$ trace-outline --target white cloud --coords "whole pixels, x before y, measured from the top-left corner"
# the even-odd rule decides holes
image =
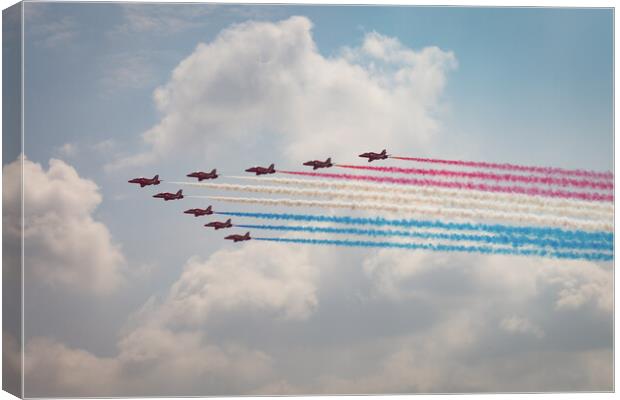
[[[613,390],[612,354],[611,350],[598,350],[567,352],[541,351],[514,352],[502,357],[477,357],[449,344],[445,344],[441,337],[434,341],[430,331],[427,336],[400,341],[398,350],[379,360],[373,360],[378,363],[372,374],[352,377],[343,377],[335,375],[323,376],[318,385],[319,393],[342,394],[356,393],[373,394],[400,393],[500,393],[588,391],[609,391]],[[305,393],[302,389],[296,393]]]
[[[592,302],[599,311],[606,313],[613,311],[613,282],[611,269],[604,268],[592,263],[587,264],[564,269],[563,271],[559,265],[555,265],[561,269],[556,271],[546,271],[546,278],[550,284],[556,285],[559,291],[555,305],[558,309],[563,310],[578,309]]]
[[[119,160],[113,166],[117,167],[148,162],[194,151],[200,155],[224,151],[226,146],[253,146],[264,140],[275,140],[274,146],[292,160],[298,160],[311,154],[345,158],[358,150],[387,148],[427,146],[438,131],[438,123],[432,115],[438,110],[438,99],[444,88],[446,72],[456,66],[455,55],[432,46],[418,51],[408,49],[397,40],[374,33],[368,34],[360,48],[346,48],[340,56],[328,58],[319,53],[311,33],[312,24],[306,17],[292,17],[277,23],[249,22],[235,25],[223,31],[211,43],[198,45],[194,52],[176,67],[169,82],[154,92],[155,103],[162,114],[161,121],[142,135],[150,151]]]
[[[364,260],[363,265],[366,274],[372,282],[375,295],[384,296],[394,300],[435,296],[437,287],[429,287],[423,284],[416,284],[416,280],[426,280],[447,275],[460,276],[463,272],[455,261],[456,259],[453,254],[382,250]],[[455,286],[456,293],[460,292],[459,288]],[[454,284],[451,280],[448,285]],[[447,292],[447,287],[442,289]],[[448,291],[446,295],[451,296]]]
[[[28,397],[119,396],[136,395],[146,396],[163,395],[197,395],[207,393],[220,394],[246,387],[269,376],[271,369],[271,360],[265,354],[234,345],[219,347],[206,344],[201,333],[197,332],[182,333],[151,329],[142,329],[131,333],[119,342],[119,354],[115,357],[100,357],[86,351],[69,347],[59,342],[46,338],[34,338],[28,341],[25,351],[25,392]]]
[[[69,348],[65,345],[46,338],[35,338],[28,341],[25,349],[24,366],[25,382],[24,389],[28,396],[44,395],[49,396],[66,396],[72,394],[78,396],[85,396],[91,393],[108,393],[109,388],[115,383],[115,377],[120,373],[118,363],[112,358],[101,358],[82,350]],[[53,385],[48,384],[53,381]],[[41,388],[45,388],[43,392]]]
[[[81,292],[91,292],[97,294],[107,294],[117,288],[124,280],[120,270],[124,262],[124,257],[119,247],[112,242],[111,236],[106,226],[93,218],[92,214],[101,201],[101,196],[95,183],[78,175],[75,169],[61,160],[51,159],[47,171],[39,164],[24,158],[23,165],[25,224],[24,228],[26,280],[33,277],[43,284]],[[4,229],[9,232],[12,240],[19,240],[20,236],[21,217],[19,213],[22,164],[19,159],[3,168],[4,191],[3,196],[4,207],[3,222]]]
[[[250,242],[241,247],[233,249],[221,249],[211,255],[207,261],[193,258],[188,261],[180,278],[172,287],[163,309],[168,319],[194,325],[203,323],[212,312],[219,311],[225,312],[241,309],[276,311],[282,318],[299,319],[307,318],[317,305],[316,286],[319,273],[317,268],[312,262],[307,249],[295,249],[289,246],[279,244]]]
[[[241,387],[269,374],[271,359],[265,354],[259,351],[253,351],[235,344],[228,344],[220,346],[209,344],[201,330],[187,331],[174,331],[161,328],[141,327],[123,338],[119,343],[120,352],[117,358],[125,366],[139,370],[141,366],[147,367],[144,374],[137,378],[140,382],[139,387],[143,392],[148,385],[162,386],[156,381],[164,379],[180,390],[177,394],[188,393],[181,389],[187,385],[194,385],[202,379],[212,382],[228,378],[228,382],[222,385],[230,385],[230,376],[236,376]]]
[[[500,256],[486,256],[457,254],[411,253],[395,250],[384,250],[364,261],[364,269],[367,275],[373,282],[375,293],[390,298],[405,298],[413,296],[422,296],[438,287],[429,288],[422,283],[431,280],[449,296],[456,295],[465,290],[471,291],[473,286],[477,290],[493,296],[501,294],[503,302],[523,303],[547,292],[553,293],[554,307],[558,310],[575,310],[590,304],[599,312],[608,313],[613,309],[612,269],[605,265],[586,261]]]
[[[310,252],[303,249],[293,249],[286,245],[249,243],[243,247],[219,250],[206,260],[191,258],[184,267],[183,273],[160,304],[153,297],[129,322],[118,342],[118,354],[113,357],[98,357],[84,350],[70,348],[63,344],[44,338],[30,340],[26,350],[28,395],[64,396],[121,395],[193,395],[243,393],[254,389],[273,379],[273,360],[268,354],[231,342],[212,344],[205,332],[208,317],[215,312],[249,311],[286,320],[298,320],[307,318],[317,305],[316,287],[318,276],[317,264],[310,261]]]
[[[419,253],[385,249],[364,261],[364,272],[371,283],[373,299],[386,299],[393,303],[414,302],[429,305],[437,322],[422,332],[404,337],[384,357],[377,371],[368,376],[351,379],[337,379],[323,378],[326,386],[341,392],[351,390],[371,392],[394,391],[434,392],[441,391],[517,391],[610,390],[612,386],[611,338],[606,335],[611,332],[613,275],[610,265],[589,262],[520,257]],[[594,365],[601,369],[598,376],[594,371]]]
[[[241,247],[221,249],[207,259],[191,258],[166,296],[149,300],[128,322],[117,343],[118,353],[106,359],[44,338],[27,353],[32,394],[77,395],[171,395],[343,393],[383,393],[602,390],[611,389],[611,347],[598,335],[612,315],[590,300],[577,309],[560,309],[555,306],[566,279],[550,280],[559,265],[523,258],[452,255],[401,251],[371,251],[363,268],[336,250],[250,242]],[[580,262],[560,264],[569,271],[588,267]],[[89,384],[100,368],[104,387]],[[373,289],[371,298],[363,295],[364,275]],[[52,357],[59,359],[57,373],[48,371]],[[583,330],[565,329],[567,318]],[[74,368],[90,369],[72,375]],[[359,317],[364,321],[361,328],[354,321]]]

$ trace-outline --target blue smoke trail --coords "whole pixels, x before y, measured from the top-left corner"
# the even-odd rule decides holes
[[[565,230],[558,228],[526,226],[513,226],[497,224],[480,224],[445,222],[437,220],[432,221],[411,219],[388,219],[381,217],[370,218],[366,217],[334,216],[276,213],[232,212],[216,212],[215,214],[263,219],[299,221],[308,222],[326,222],[353,225],[363,225],[386,226],[410,228],[432,228],[454,230],[463,230],[480,231],[497,234],[518,235],[518,234],[537,237],[551,237],[565,240],[598,241],[613,243],[613,233],[605,232],[590,232],[579,230]]]
[[[549,247],[554,249],[565,248],[576,250],[586,250],[613,251],[613,244],[600,242],[590,242],[570,241],[540,238],[533,238],[526,236],[522,236],[500,235],[492,236],[468,234],[432,233],[397,230],[384,230],[368,229],[307,226],[269,225],[259,225],[235,224],[236,227],[251,229],[256,229],[282,231],[294,231],[301,232],[361,235],[380,237],[398,236],[428,239],[441,239],[455,241],[471,241],[482,242],[489,244],[510,245],[516,247],[520,247],[528,245],[533,245],[539,247]]]
[[[479,253],[489,255],[493,254],[512,255],[547,257],[577,260],[582,259],[590,261],[613,261],[613,255],[595,252],[591,253],[561,252],[543,250],[513,249],[497,248],[486,246],[467,246],[423,244],[409,243],[383,242],[313,239],[289,238],[253,238],[254,240],[278,242],[323,245],[328,245],[352,247],[381,248],[394,248],[416,250],[427,250],[447,252],[462,252]]]

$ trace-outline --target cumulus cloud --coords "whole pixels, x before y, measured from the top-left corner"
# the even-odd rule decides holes
[[[129,321],[119,336],[117,354],[107,359],[45,338],[35,343],[28,368],[38,393],[97,395],[145,395],[154,393],[184,395],[234,394],[381,393],[607,390],[612,386],[611,312],[591,298],[575,308],[556,307],[563,289],[575,274],[588,282],[577,270],[599,269],[611,279],[611,272],[605,265],[500,257],[397,251],[340,252],[336,250],[250,242],[247,246],[221,249],[206,259],[190,257],[174,285],[161,299],[151,298]],[[62,378],[74,368],[101,369],[105,388],[89,385],[93,372],[79,371],[80,381]],[[59,358],[65,374],[47,372],[47,359]]]
[[[378,360],[375,370],[371,374],[346,378],[335,375],[322,377],[319,387],[321,393],[347,394],[352,393],[378,394],[393,393],[504,393],[575,391],[611,391],[613,382],[612,363],[612,352],[598,350],[569,352],[541,351],[519,353],[515,352],[508,357],[472,357],[469,353],[460,351],[448,343],[443,347],[443,340],[433,340],[430,331],[428,336],[413,338],[399,342],[400,347],[386,357]]]
[[[422,333],[403,337],[399,350],[396,346],[383,358],[378,372],[363,379],[323,379],[334,390],[345,392],[360,385],[370,392],[397,390],[430,392],[445,391],[509,391],[608,390],[612,388],[612,349],[611,344],[612,310],[611,303],[613,275],[610,265],[579,261],[565,261],[520,257],[410,253],[394,250],[386,250],[364,260],[364,272],[371,282],[371,295],[396,303],[407,301],[423,302],[436,313],[437,322]],[[596,365],[600,374],[593,372]]]
[[[193,325],[202,324],[211,313],[232,311],[240,309],[272,312],[283,318],[294,319],[306,319],[317,305],[316,285],[319,273],[317,266],[312,262],[308,252],[277,244],[251,242],[240,248],[218,250],[205,261],[194,257],[188,261],[180,278],[172,287],[161,311],[168,320]]]
[[[592,303],[601,312],[608,313],[613,311],[613,282],[611,269],[601,267],[592,263],[586,263],[588,264],[562,270],[546,271],[543,279],[558,288],[558,295],[555,304],[557,309],[578,309]]]
[[[504,294],[503,301],[519,303],[548,293],[552,293],[553,305],[556,309],[579,309],[588,305],[605,314],[610,312],[613,306],[612,271],[608,264],[576,260],[559,260],[540,258],[419,253],[406,255],[402,252],[391,250],[384,250],[364,261],[364,271],[372,279],[375,293],[392,298],[403,298],[419,295],[439,289],[449,296],[456,296],[476,290],[491,295]],[[433,282],[430,287],[426,282]]]
[[[115,167],[137,164],[193,152],[201,156],[231,146],[252,146],[268,138],[276,138],[273,144],[290,159],[297,160],[309,154],[328,154],[341,159],[348,157],[357,143],[364,143],[364,148],[426,147],[438,130],[438,122],[432,115],[437,111],[439,99],[446,82],[446,73],[457,65],[454,54],[435,47],[428,47],[418,51],[407,48],[396,39],[373,33],[368,34],[359,48],[345,48],[340,56],[326,57],[320,54],[312,37],[312,24],[306,17],[292,17],[279,22],[247,22],[233,26],[221,32],[212,42],[199,44],[193,53],[176,67],[169,82],[155,90],[154,97],[156,105],[162,115],[160,122],[142,135],[148,151],[114,162]]]
[[[83,350],[74,348],[47,338],[32,338],[25,348],[25,394],[30,397],[46,396],[69,397],[75,396],[170,395],[198,395],[206,393],[220,394],[243,390],[257,381],[263,381],[271,372],[271,360],[265,354],[234,345],[219,347],[203,343],[203,337],[199,332],[175,333],[166,330],[142,329],[135,332],[121,340],[119,354],[115,357],[100,357]]]
[[[101,358],[82,350],[69,348],[65,345],[47,338],[35,338],[28,341],[25,350],[24,365],[25,383],[24,388],[28,396],[44,395],[49,396],[65,396],[69,393],[78,396],[85,396],[91,393],[107,393],[111,385],[116,383],[114,378],[119,372],[117,363],[112,358]],[[48,384],[53,381],[53,385]]]
[[[119,246],[113,243],[110,233],[104,224],[94,219],[92,214],[102,200],[98,187],[93,181],[80,177],[75,169],[61,160],[51,159],[47,171],[39,164],[23,158],[23,173],[24,183],[23,192],[25,226],[23,231],[26,275],[26,279],[33,278],[42,284],[80,292],[91,292],[97,294],[107,294],[117,288],[123,281],[121,269],[125,261]],[[21,227],[20,202],[22,163],[19,159],[3,167],[3,178],[4,182],[3,201],[5,205],[3,215],[3,228],[10,234],[9,240],[21,240]]]
[[[267,354],[230,341],[216,344],[204,333],[211,313],[245,310],[284,320],[298,320],[307,318],[317,305],[316,287],[319,270],[307,251],[298,251],[283,245],[249,243],[241,248],[218,250],[205,261],[194,257],[187,262],[180,277],[161,302],[151,299],[132,317],[118,342],[118,353],[113,357],[98,357],[84,350],[71,348],[59,342],[44,338],[35,338],[29,342],[26,351],[26,385],[29,395],[84,396],[91,395],[193,395],[243,393],[250,391],[273,379],[273,359]]]

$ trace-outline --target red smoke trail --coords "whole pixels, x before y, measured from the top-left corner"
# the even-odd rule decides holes
[[[518,165],[507,163],[498,163],[480,162],[453,160],[434,159],[428,158],[404,157],[390,156],[390,158],[402,160],[430,163],[452,165],[479,168],[506,170],[525,172],[538,173],[548,175],[576,176],[591,179],[601,179],[612,180],[614,176],[612,172],[600,172],[576,169],[575,170],[552,167],[543,167]]]
[[[569,186],[580,188],[587,188],[607,190],[613,190],[613,182],[609,181],[597,181],[573,179],[561,177],[559,178],[555,177],[529,176],[509,174],[501,174],[482,172],[468,172],[444,170],[432,169],[407,168],[374,166],[351,165],[336,164],[337,166],[343,168],[393,173],[425,175],[445,177],[468,178],[490,180],[500,182],[513,182],[531,184],[544,184],[548,185]]]
[[[357,175],[293,171],[286,171],[278,170],[278,173],[293,175],[307,176],[362,181],[370,181],[380,183],[391,183],[407,185],[430,186],[474,190],[490,192],[499,192],[520,194],[524,194],[534,196],[543,196],[555,198],[576,199],[591,201],[598,201],[613,202],[614,196],[610,194],[553,190],[542,189],[535,187],[511,186],[503,186],[471,183],[467,182],[461,182],[441,181],[425,179],[385,177]]]

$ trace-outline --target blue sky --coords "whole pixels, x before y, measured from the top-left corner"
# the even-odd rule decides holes
[[[363,68],[372,68],[361,50],[369,37],[396,38],[402,51],[420,53],[431,47],[428,87],[411,94],[413,113],[420,113],[420,123],[385,136],[385,147],[398,155],[493,161],[602,170],[613,170],[612,56],[613,11],[607,9],[302,6],[152,5],[25,3],[25,153],[29,159],[47,169],[49,158],[59,158],[97,186],[103,198],[88,215],[104,225],[125,260],[127,286],[106,298],[63,293],[60,286],[47,289],[33,281],[27,301],[26,338],[50,337],[70,348],[84,349],[96,357],[117,357],[120,337],[143,311],[169,296],[192,271],[193,256],[208,262],[220,252],[235,249],[180,212],[188,205],[149,201],[151,192],[126,184],[128,178],[158,174],[167,180],[181,180],[188,171],[218,167],[227,174],[241,172],[249,165],[273,162],[291,169],[300,162],[294,138],[283,141],[283,131],[300,123],[287,120],[287,112],[282,110],[281,121],[261,121],[259,131],[235,137],[234,133],[246,130],[245,120],[216,132],[178,132],[163,125],[167,116],[180,115],[193,123],[194,115],[169,105],[156,106],[156,88],[171,88],[163,97],[191,108],[185,101],[203,101],[199,95],[177,95],[202,77],[176,81],[171,75],[183,60],[201,57],[199,43],[214,44],[222,30],[247,20],[276,23],[301,15],[312,23],[311,36],[323,66],[352,54]],[[342,250],[325,257],[348,265],[331,279],[319,278],[316,288],[320,304],[332,305],[310,318],[310,327],[296,320],[265,325],[243,309],[218,318],[209,334],[223,342],[227,331],[242,326],[260,333],[254,341],[237,332],[244,346],[267,352],[275,359],[276,378],[290,367],[286,391],[312,391],[321,384],[302,380],[306,370],[293,367],[306,357],[301,350],[290,355],[268,339],[270,331],[292,346],[312,342],[321,358],[313,359],[307,368],[315,375],[333,343],[318,332],[327,324],[335,324],[344,338],[352,329],[336,324],[342,314],[358,311],[348,322],[353,327],[363,325],[368,312],[377,323],[393,326],[396,332],[375,331],[350,339],[362,343],[376,339],[361,357],[379,363],[373,356],[390,353],[380,340],[419,329],[431,336],[443,301],[416,302],[409,298],[395,305],[384,298],[375,304],[365,296],[373,289],[364,274],[383,269],[385,261],[375,260],[376,254]],[[603,332],[586,344],[607,357],[609,314],[588,315],[589,309],[577,317],[591,322],[591,332]],[[396,119],[407,112],[407,104],[396,101],[378,112],[376,122],[380,128],[385,114]],[[317,138],[301,144],[311,149],[324,149],[320,142],[331,140],[327,121],[311,134]],[[431,287],[453,291],[454,282],[435,275],[428,277]],[[407,310],[414,310],[423,320],[422,328],[398,319]],[[484,261],[456,258],[448,262],[472,271]],[[355,379],[373,371],[339,371],[353,388]],[[220,87],[221,103],[238,88],[234,83]],[[567,384],[564,375],[557,380],[534,388],[564,388]],[[568,357],[578,357],[567,338],[566,354],[552,361],[560,364]],[[545,328],[549,333],[567,324],[564,315],[550,319],[559,323]],[[139,388],[118,383],[118,393],[142,393]],[[159,130],[160,138],[150,143],[141,136],[150,130]],[[321,263],[321,256],[309,253],[300,265]],[[448,391],[479,387],[470,382],[442,388]],[[261,67],[256,64],[240,70],[239,81]],[[248,389],[230,386],[214,389],[219,393],[234,393]],[[521,307],[531,307],[546,299],[541,293]],[[349,151],[370,150],[361,139]],[[205,389],[192,380],[188,394]],[[148,162],[134,162],[141,154],[154,157]],[[55,384],[36,381],[37,391]],[[378,65],[380,72],[389,75],[390,65]],[[324,158],[331,154],[309,153],[308,158]],[[70,329],[66,319],[48,315],[72,315]],[[312,267],[303,278],[315,282]],[[77,388],[53,387],[62,394]],[[234,319],[235,315],[249,319],[246,325]],[[218,102],[211,99],[204,106],[218,107]],[[379,128],[373,138],[380,141],[383,132]],[[423,390],[420,385],[396,390]],[[527,347],[529,342],[518,342],[514,348]],[[342,129],[335,115],[333,129]],[[15,160],[5,154],[4,166]],[[426,258],[419,261],[434,264],[440,261]],[[583,387],[601,384],[584,380]],[[322,107],[320,100],[306,105]],[[156,189],[173,189],[165,183]],[[298,27],[290,25],[292,38]],[[506,305],[506,315],[516,312]],[[356,290],[346,282],[357,282]],[[545,313],[532,318],[546,319]]]
[[[449,110],[443,129],[446,139],[444,144],[454,154],[463,145],[471,146],[472,155],[532,163],[608,169],[611,163],[611,148],[604,149],[612,132],[612,13],[607,9],[470,8],[397,7],[251,7],[261,20],[278,20],[293,15],[307,15],[314,23],[313,36],[322,55],[333,56],[343,47],[361,44],[364,33],[373,31],[398,38],[404,45],[416,49],[431,45],[455,52],[459,67],[451,73],[444,95]],[[120,6],[104,4],[69,5],[31,4],[26,7],[45,8],[48,25],[53,15],[68,20],[65,29],[72,33],[62,46],[43,45],[37,37],[37,23],[27,33],[27,49],[26,91],[28,135],[42,145],[31,148],[32,158],[60,143],[121,138],[127,146],[136,146],[131,141],[158,119],[151,100],[152,89],[166,81],[172,68],[201,42],[209,42],[225,26],[248,19],[232,6],[216,6],[208,21],[176,32],[114,34],[124,23]],[[103,83],[127,54],[144,54],[149,76],[137,88]],[[539,151],[528,145],[542,139]],[[581,151],[585,157],[563,156]],[[59,133],[52,135],[42,133],[51,128]],[[558,152],[548,152],[549,148],[559,145]]]

